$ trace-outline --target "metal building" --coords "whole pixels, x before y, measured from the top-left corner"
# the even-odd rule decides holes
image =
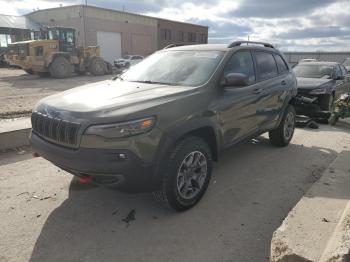
[[[101,55],[106,61],[113,62],[113,60],[127,54],[134,54],[147,56],[155,51],[160,49],[169,44],[181,42],[192,44],[193,43],[207,43],[208,33],[208,26],[203,26],[167,20],[115,10],[83,5],[69,6],[35,11],[25,16],[45,26],[61,26],[72,27],[76,29],[76,36],[78,45],[86,46],[93,45],[99,45],[101,48]]]
[[[40,26],[39,24],[26,17],[21,16],[17,16],[7,15],[0,14],[0,48],[6,48],[8,44],[18,41],[29,40],[34,38],[34,32],[39,30]]]

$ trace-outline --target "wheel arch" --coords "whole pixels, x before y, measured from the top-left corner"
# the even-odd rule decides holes
[[[58,52],[50,54],[46,61],[47,66],[49,67],[54,60],[54,59],[58,57],[62,57],[66,58],[70,63],[71,61],[71,55],[70,53],[62,52]]]

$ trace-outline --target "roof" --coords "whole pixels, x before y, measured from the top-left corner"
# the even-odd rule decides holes
[[[260,46],[256,45],[242,45],[230,47],[228,46],[232,43],[227,43],[229,44],[208,44],[190,45],[186,45],[169,48],[165,50],[187,51],[227,51],[232,50],[237,48],[242,49],[249,49],[266,51],[270,51],[278,53],[280,52],[277,49],[273,48]]]
[[[113,9],[111,9],[100,7],[89,5],[86,7],[109,11],[115,12],[128,14],[138,16],[150,18],[160,21],[160,20],[174,22],[184,24],[201,27],[206,28],[210,28],[207,26],[197,24],[179,21],[172,20],[155,17],[151,16],[134,13],[124,11]],[[40,12],[44,12],[47,10],[52,10],[66,8],[77,7],[81,7],[86,5],[69,5],[67,6],[59,7],[43,9],[34,11],[27,14],[26,15],[34,14],[35,13]]]
[[[37,23],[24,16],[16,16],[0,14],[0,27],[7,28],[23,29],[38,30],[40,29],[40,25]]]

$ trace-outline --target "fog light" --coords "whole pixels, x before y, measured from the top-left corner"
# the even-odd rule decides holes
[[[126,160],[126,155],[123,153],[118,153],[117,156],[117,160],[120,161]]]

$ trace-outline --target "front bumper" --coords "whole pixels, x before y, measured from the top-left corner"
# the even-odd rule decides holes
[[[151,191],[154,187],[153,175],[154,171],[154,164],[145,163],[135,154],[131,151],[126,149],[101,149],[83,148],[73,149],[54,144],[45,140],[33,132],[30,137],[30,141],[34,151],[44,158],[61,168],[77,176],[84,176],[89,175],[96,179],[96,181],[113,181],[113,184],[130,191]],[[126,156],[121,158],[120,154]]]

